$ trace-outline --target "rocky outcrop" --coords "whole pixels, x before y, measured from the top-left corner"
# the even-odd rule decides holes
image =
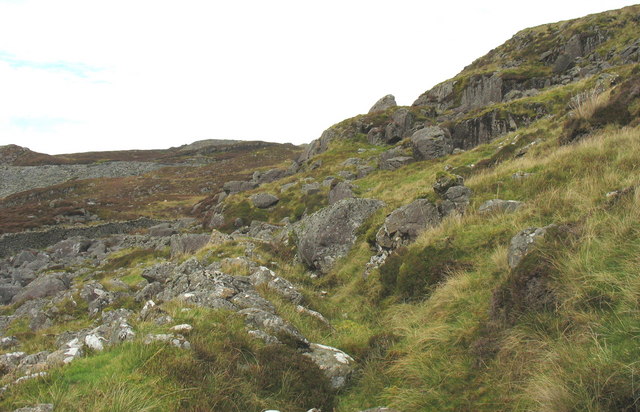
[[[438,209],[434,204],[425,199],[419,199],[411,203],[395,210],[386,218],[384,223],[376,235],[376,243],[381,247],[385,249],[393,249],[407,245],[415,240],[427,228],[436,226],[441,222],[442,218]]]
[[[378,209],[383,206],[383,202],[373,199],[364,199],[353,198],[341,200],[330,206],[319,211],[304,219],[296,229],[298,240],[298,254],[301,260],[311,269],[326,273],[332,268],[336,260],[346,255],[355,241],[357,229],[363,224],[366,219]]]
[[[368,113],[373,113],[383,111],[393,107],[398,106],[393,95],[389,94],[379,99],[371,108]]]
[[[595,30],[591,32],[585,32],[573,35],[566,43],[564,46],[564,50],[557,56],[553,65],[553,71],[558,74],[564,72],[572,67],[578,58],[588,55],[596,49],[596,47],[607,40],[607,35],[599,30]]]

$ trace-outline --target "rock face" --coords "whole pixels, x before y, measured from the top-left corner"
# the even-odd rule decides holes
[[[267,193],[259,193],[251,196],[251,200],[254,206],[261,209],[265,209],[275,205],[281,200],[277,196]]]
[[[481,214],[502,213],[510,213],[515,211],[524,204],[518,201],[513,200],[491,199],[482,204],[477,211]]]
[[[511,239],[508,252],[508,263],[510,268],[515,268],[520,262],[532,249],[537,239],[543,237],[551,226],[547,226],[542,228],[528,228],[523,230],[517,234]]]
[[[339,390],[345,386],[354,369],[355,362],[353,358],[342,351],[335,348],[323,345],[312,343],[309,348],[311,351],[303,354],[315,362],[331,383],[331,387],[335,390]]]
[[[382,201],[371,199],[359,199],[354,198],[341,200],[332,205],[317,212],[303,220],[297,230],[298,240],[298,254],[301,260],[310,268],[325,273],[329,271],[337,259],[346,255],[355,241],[356,231],[370,215],[384,205]]]
[[[414,241],[425,229],[438,225],[442,219],[440,213],[435,205],[426,199],[419,199],[394,211],[386,218],[384,223],[376,235],[376,241],[379,246],[388,249],[394,249],[398,247],[406,245]]]
[[[396,98],[392,95],[390,94],[383,97],[376,102],[371,108],[368,113],[373,113],[386,110],[392,107],[398,106],[397,105],[395,99]]]
[[[417,160],[427,160],[442,157],[452,153],[454,148],[449,132],[437,126],[431,126],[417,131],[412,135],[411,139],[413,151],[413,157]]]

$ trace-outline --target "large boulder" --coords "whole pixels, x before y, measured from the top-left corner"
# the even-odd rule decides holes
[[[259,193],[251,196],[251,200],[253,204],[256,208],[265,209],[275,205],[281,200],[277,196],[267,193]]]
[[[296,230],[298,238],[298,254],[301,260],[310,268],[325,273],[329,271],[337,259],[344,256],[348,253],[356,239],[356,231],[364,222],[367,218],[385,204],[381,201],[372,199],[349,198],[341,200],[330,206],[323,209],[304,219]]]
[[[418,160],[428,160],[442,157],[452,153],[454,148],[449,132],[437,126],[430,126],[416,131],[411,137],[413,152],[413,157]]]
[[[369,113],[373,113],[383,111],[388,109],[392,107],[396,107],[398,105],[397,104],[393,95],[389,94],[381,98],[373,105],[369,111]]]
[[[320,368],[323,373],[330,381],[332,389],[337,390],[342,389],[346,384],[354,369],[355,362],[353,358],[344,352],[338,349],[332,347],[314,343],[309,346],[310,352],[302,354],[308,357]]]
[[[386,218],[384,223],[376,235],[376,241],[378,245],[386,249],[392,249],[406,245],[416,240],[419,234],[429,227],[433,227],[437,225],[441,222],[442,218],[438,209],[434,204],[425,199],[419,199],[409,204],[401,207],[395,210]]]
[[[59,273],[61,274],[51,274],[43,276],[33,281],[12,298],[13,303],[53,296],[59,292],[69,289],[69,280],[65,274]]]

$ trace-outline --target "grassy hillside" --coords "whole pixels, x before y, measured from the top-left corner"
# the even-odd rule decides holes
[[[358,411],[382,405],[402,411],[634,411],[639,402],[640,315],[640,64],[626,61],[569,83],[551,85],[532,95],[459,112],[434,112],[425,105],[409,108],[420,121],[439,125],[478,117],[487,112],[526,113],[536,107],[543,109],[515,130],[492,137],[487,143],[440,158],[414,162],[395,170],[376,170],[351,182],[358,197],[380,199],[386,204],[358,229],[356,243],[328,274],[317,276],[295,258],[295,233],[262,241],[248,236],[210,243],[193,253],[170,256],[169,250],[154,251],[133,247],[110,254],[100,266],[65,268],[76,273],[74,299],[55,303],[59,315],[49,327],[34,331],[20,317],[11,321],[3,335],[18,337],[20,345],[4,352],[55,350],[57,337],[65,330],[78,330],[95,324],[78,292],[89,281],[98,282],[111,292],[126,292],[103,310],[125,308],[139,312],[145,302],[131,297],[147,284],[140,273],[159,262],[183,263],[193,258],[205,265],[220,262],[222,272],[239,277],[251,274],[244,258],[268,267],[300,289],[307,308],[322,314],[328,323],[266,287],[256,287],[259,294],[310,341],[338,348],[355,358],[357,369],[345,389],[331,392],[325,377],[293,344],[271,345],[249,335],[238,313],[204,308],[176,298],[158,305],[177,324],[189,323],[194,329],[186,335],[192,347],[188,351],[159,342],[144,344],[146,333],[167,333],[168,326],[143,318],[131,318],[136,338],[100,352],[91,350],[68,365],[50,369],[47,376],[10,386],[0,400],[2,410],[49,402],[59,410],[150,411],[183,410],[257,411],[261,410],[304,411],[314,407],[327,411]],[[283,219],[294,223],[327,205],[328,184],[315,193],[303,195],[302,185],[356,170],[354,164],[372,164],[391,146],[369,145],[360,125],[383,125],[396,109],[383,112],[348,119],[333,127],[340,135],[329,143],[328,150],[310,159],[298,173],[245,192],[232,194],[223,201],[226,221],[220,230],[232,232],[235,219],[264,221],[284,227]],[[638,35],[630,27],[640,10],[636,7],[573,21],[529,29],[464,70],[461,76],[496,70],[506,60],[525,60],[517,76],[551,76],[549,65],[539,64],[539,54],[556,47],[555,38],[595,31],[610,33],[598,47],[619,51]],[[390,212],[419,198],[437,200],[432,186],[445,172],[462,175],[473,194],[465,214],[452,214],[439,225],[423,232],[414,242],[393,252],[379,268],[364,271],[374,251],[375,234]],[[545,235],[515,268],[508,265],[509,242],[521,229],[549,227]],[[489,199],[508,199],[524,202],[515,212],[479,213],[479,207]],[[259,192],[277,193],[281,200],[271,209],[255,208],[250,197]],[[406,137],[393,146],[408,150],[411,143]],[[3,314],[13,314],[18,304],[2,307]],[[185,176],[174,175],[175,185],[184,186]],[[157,207],[135,206],[156,216]],[[534,39],[525,49],[523,39]],[[7,374],[2,383],[13,382]]]

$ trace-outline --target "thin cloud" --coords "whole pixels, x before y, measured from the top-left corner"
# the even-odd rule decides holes
[[[37,61],[20,58],[8,52],[0,51],[0,61],[6,63],[12,67],[17,69],[24,68],[43,70],[51,72],[64,72],[82,78],[87,78],[92,74],[102,71],[102,68],[94,67],[81,63],[74,62],[58,61],[49,62],[43,61]]]

